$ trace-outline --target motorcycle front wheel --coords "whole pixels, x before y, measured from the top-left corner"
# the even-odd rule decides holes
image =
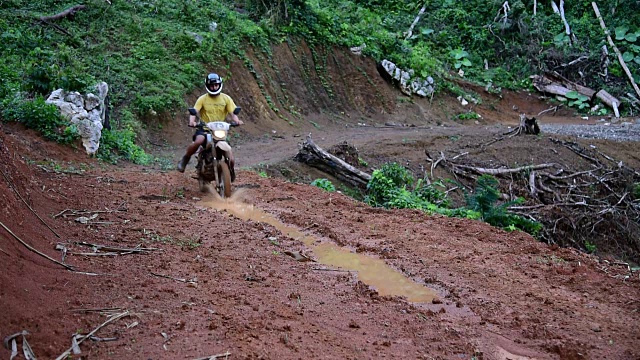
[[[209,181],[205,181],[200,176],[198,179],[199,187],[201,192],[207,192],[207,186],[209,183]]]
[[[230,171],[227,163],[221,160],[218,165],[218,175],[219,173],[218,180],[219,182],[218,187],[219,195],[223,198],[227,198],[231,197],[232,190],[231,185],[231,180]]]

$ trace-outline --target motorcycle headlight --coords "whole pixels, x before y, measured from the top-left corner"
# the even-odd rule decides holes
[[[223,130],[215,130],[213,133],[214,138],[217,140],[224,140],[226,137],[227,131]]]

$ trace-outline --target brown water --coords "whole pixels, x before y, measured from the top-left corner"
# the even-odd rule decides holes
[[[311,249],[319,263],[338,268],[351,271],[356,271],[359,279],[376,290],[381,296],[405,296],[408,301],[420,303],[432,301],[436,294],[433,290],[414,282],[399,272],[388,266],[383,260],[351,251],[331,243],[323,243],[315,244],[317,239],[302,232],[297,228],[284,224],[272,215],[252,205],[241,201],[241,192],[236,192],[231,199],[222,199],[217,196],[211,196],[201,201],[199,205],[230,213],[243,220],[251,220],[269,224],[288,236],[301,241]]]

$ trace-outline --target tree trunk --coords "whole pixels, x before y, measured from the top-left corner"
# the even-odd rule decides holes
[[[620,117],[618,107],[620,103],[620,100],[619,100],[613,96],[603,89],[599,91],[595,96],[606,104],[614,109],[615,116],[616,118]]]
[[[345,162],[341,159],[330,154],[315,144],[312,140],[309,134],[303,144],[301,144],[300,149],[294,160],[304,163],[321,170],[331,175],[356,187],[365,188],[372,176],[357,169]]]
[[[39,18],[41,21],[46,22],[60,19],[69,16],[73,16],[77,12],[87,7],[84,5],[76,5],[72,7],[65,10],[60,13],[50,16],[44,16]]]
[[[592,1],[592,6],[597,17],[600,23],[601,27],[604,31],[607,38],[609,44],[613,48],[617,55],[618,59],[630,82],[639,97],[640,95],[640,90],[634,80],[633,77],[625,63],[620,52],[614,43],[600,13],[596,3]]]

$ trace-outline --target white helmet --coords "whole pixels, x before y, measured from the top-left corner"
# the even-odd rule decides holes
[[[205,85],[207,92],[211,95],[218,95],[221,93],[223,85],[223,81],[222,79],[218,74],[214,73],[210,73],[207,77],[205,81]]]

